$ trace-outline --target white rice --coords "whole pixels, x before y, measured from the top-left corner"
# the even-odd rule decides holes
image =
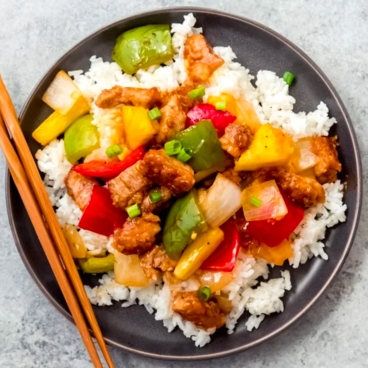
[[[254,87],[251,82],[254,78],[247,69],[235,61],[236,56],[230,47],[214,47],[215,52],[226,61],[212,76],[204,98],[226,92],[249,101],[254,107],[261,121],[268,122],[290,134],[296,140],[303,137],[317,135],[327,135],[330,128],[337,120],[328,117],[328,107],[321,101],[315,111],[307,113],[301,112],[297,114],[293,112],[295,100],[289,93],[287,84],[272,71],[258,71]],[[267,281],[270,265],[266,262],[241,252],[234,270],[234,281],[225,287],[224,291],[228,292],[233,308],[227,318],[226,325],[229,334],[233,333],[238,320],[246,311],[250,316],[245,324],[248,331],[258,328],[267,315],[284,311],[282,296],[292,288],[289,271],[281,271],[281,277]],[[196,20],[191,13],[184,17],[184,24],[172,24],[173,40],[175,51],[175,59],[164,66],[153,66],[146,70],[137,72],[135,77],[124,74],[116,63],[104,61],[96,56],[91,57],[91,68],[84,74],[82,70],[69,72],[85,96],[93,102],[103,89],[111,88],[115,85],[139,87],[155,87],[169,91],[174,89],[184,82],[187,76],[183,60],[183,46],[186,38],[191,35],[202,32],[202,28],[194,28]],[[171,306],[171,294],[169,286],[160,281],[145,288],[129,288],[115,283],[113,272],[102,276],[97,287],[84,286],[92,303],[100,306],[110,305],[115,301],[123,301],[122,308],[138,303],[143,306],[171,332],[177,327],[181,329],[185,336],[192,339],[197,347],[201,347],[208,343],[214,330],[206,331],[199,329],[173,312]],[[293,257],[288,260],[295,269],[312,257],[328,259],[323,241],[326,229],[346,220],[346,206],[343,202],[343,185],[338,182],[324,185],[326,196],[326,202],[306,211],[304,219],[293,234]],[[69,224],[77,225],[81,215],[79,208],[65,191],[64,179],[71,166],[65,158],[63,140],[52,142],[36,155],[40,171],[45,173],[45,184],[61,225]],[[117,142],[119,137],[119,117],[115,110],[101,110],[92,103],[94,122],[99,129],[101,146],[106,147]],[[101,254],[106,251],[114,252],[108,238],[80,229],[81,235],[92,254]],[[196,290],[199,283],[189,280],[177,286],[180,290]]]
[[[324,204],[319,204],[315,207],[308,209],[305,213],[304,218],[298,227],[294,232],[293,247],[294,252],[293,256],[288,262],[295,268],[304,263],[310,258],[319,256],[327,261],[328,257],[324,249],[324,243],[320,241],[325,238],[326,229],[346,220],[345,212],[347,207],[343,202],[343,191],[344,187],[338,179],[336,182],[323,185],[325,191],[326,199]]]
[[[85,245],[88,250],[90,255],[97,256],[106,253],[108,246],[109,241],[109,237],[108,237],[101,235],[82,229],[80,229],[79,233],[82,238]]]

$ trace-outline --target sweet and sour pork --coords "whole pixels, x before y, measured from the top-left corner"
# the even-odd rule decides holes
[[[113,247],[120,252],[127,255],[144,253],[152,248],[155,242],[155,237],[161,229],[160,226],[160,219],[158,216],[151,214],[145,214],[141,217],[131,219],[129,217],[121,229],[119,229],[114,233]]]
[[[207,42],[204,36],[200,34],[196,34],[187,38],[184,48],[184,53],[185,65],[190,79],[195,82],[203,82],[208,80],[214,71],[224,64],[224,60],[220,57],[214,53],[213,49]]]
[[[312,150],[314,154],[318,157],[318,161],[314,168],[314,172],[318,181],[322,184],[333,182],[337,181],[337,173],[341,171],[341,164],[338,158],[337,149],[338,144],[337,137],[314,137],[312,140]]]
[[[72,197],[82,212],[84,211],[88,204],[90,200],[92,194],[92,190],[94,185],[99,184],[96,180],[86,177],[78,173],[71,169],[66,177],[64,181],[67,189],[68,194]]]
[[[173,296],[172,308],[174,312],[178,313],[182,318],[191,322],[197,326],[204,329],[219,328],[225,324],[226,320],[226,314],[221,310],[216,302],[212,300],[203,303],[197,296],[195,291],[191,292],[176,292]]]
[[[110,191],[113,202],[114,205],[123,209],[133,204],[140,204],[148,193],[148,189],[153,185],[152,181],[142,174],[139,168],[142,161],[138,161],[137,163],[123,171],[120,175],[113,179],[108,182],[108,188]]]
[[[124,105],[141,106],[149,109],[161,102],[160,101],[161,97],[160,91],[156,87],[152,88],[144,88],[122,87],[117,85],[109,89],[103,90],[100,95],[96,98],[95,104],[99,107],[104,109],[111,108],[124,104]]]
[[[158,246],[156,245],[150,250],[140,255],[140,263],[147,277],[155,281],[159,279],[163,272],[173,272],[177,264],[177,261],[170,259],[162,246]]]
[[[167,156],[164,150],[154,150],[150,149],[145,155],[139,167],[140,172],[144,177],[161,186],[165,186],[175,195],[191,190],[195,182],[193,169],[172,157]]]

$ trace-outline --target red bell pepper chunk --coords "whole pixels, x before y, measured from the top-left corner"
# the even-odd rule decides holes
[[[280,220],[271,220],[249,221],[246,228],[246,233],[250,235],[260,242],[265,244],[270,247],[277,247],[284,239],[288,238],[301,222],[304,217],[304,210],[300,207],[292,202],[284,193],[282,193],[283,199],[289,212]]]
[[[219,227],[223,230],[225,238],[215,251],[205,260],[201,266],[202,271],[203,270],[222,271],[226,272],[230,272],[234,269],[240,247],[239,233],[234,220],[231,219]]]
[[[236,116],[235,116],[230,113],[226,111],[216,110],[215,106],[211,104],[203,103],[204,104],[199,104],[194,107],[188,112],[187,117],[187,127],[194,125],[198,122],[204,120],[211,120],[213,125],[215,128],[219,137],[223,135],[226,127],[232,123],[236,120]]]
[[[84,176],[88,177],[92,177],[101,179],[105,181],[109,181],[117,176],[123,171],[133,165],[138,161],[142,159],[145,153],[145,147],[141,146],[126,156],[122,161],[105,163],[101,161],[96,161],[96,160],[81,164],[73,166],[73,170]]]
[[[113,205],[110,193],[108,189],[94,184],[92,191],[91,197],[88,205],[85,209],[77,227],[94,232],[101,235],[108,236],[112,235],[116,229],[121,228],[127,219],[127,214]]]

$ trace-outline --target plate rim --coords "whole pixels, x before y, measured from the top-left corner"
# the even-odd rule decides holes
[[[200,7],[186,6],[179,6],[152,10],[136,13],[119,19],[99,28],[78,42],[67,51],[50,66],[31,91],[19,114],[19,121],[23,120],[25,112],[31,103],[40,84],[49,76],[51,70],[76,50],[79,46],[103,32],[117,26],[122,22],[132,21],[144,16],[169,13],[178,11],[189,13],[199,13],[219,16],[243,22],[257,28],[282,42],[286,46],[300,56],[317,74],[329,90],[336,102],[345,121],[352,140],[352,151],[355,158],[357,167],[356,206],[352,214],[352,227],[343,252],[332,272],[318,292],[297,314],[286,323],[270,333],[253,342],[231,349],[219,352],[196,356],[187,355],[183,356],[154,354],[126,346],[104,337],[106,342],[127,352],[133,353],[141,356],[163,360],[170,360],[183,361],[213,359],[228,356],[254,347],[270,339],[283,332],[298,320],[309,310],[328,288],[343,266],[352,247],[358,228],[362,206],[362,197],[363,185],[361,156],[355,131],[347,110],[342,100],[329,79],[318,65],[300,48],[291,41],[273,29],[249,18],[220,10]],[[40,281],[27,259],[20,242],[11,208],[10,191],[11,177],[6,165],[5,191],[8,219],[14,241],[23,263],[30,275],[44,295],[61,314],[74,324],[71,314],[62,308]]]

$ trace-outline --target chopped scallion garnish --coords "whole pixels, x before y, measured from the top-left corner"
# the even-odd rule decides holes
[[[250,201],[250,203],[254,206],[258,208],[261,206],[262,202],[262,200],[254,196],[251,196]]]
[[[178,154],[177,157],[178,160],[182,162],[186,162],[190,160],[192,158],[192,154],[191,150],[186,148],[182,148]]]
[[[151,203],[155,203],[159,202],[162,198],[162,196],[161,192],[157,191],[152,191],[152,193],[151,191],[149,195],[150,201]]]
[[[288,72],[285,72],[283,76],[283,80],[290,86],[294,80],[295,79],[295,75],[293,73],[286,71]]]
[[[205,87],[203,86],[201,86],[197,88],[192,90],[188,93],[188,95],[191,99],[200,98],[204,96],[205,94]]]
[[[141,213],[141,212],[140,208],[138,204],[135,204],[131,206],[126,208],[126,210],[130,218],[134,218],[140,215]]]
[[[218,110],[225,111],[226,109],[226,101],[219,101],[215,103],[215,107],[217,111]]]
[[[150,119],[150,120],[154,120],[159,118],[161,117],[161,113],[159,109],[157,108],[159,107],[156,107],[148,111],[148,115]]]
[[[164,146],[165,153],[170,156],[177,155],[180,151],[182,147],[181,142],[176,140],[173,140],[166,142]]]
[[[199,288],[197,292],[197,294],[198,298],[202,301],[208,301],[211,296],[211,290],[208,286],[204,286],[200,288]]]
[[[108,158],[112,158],[122,153],[123,152],[122,148],[119,144],[115,144],[110,146],[106,149],[106,154]]]

